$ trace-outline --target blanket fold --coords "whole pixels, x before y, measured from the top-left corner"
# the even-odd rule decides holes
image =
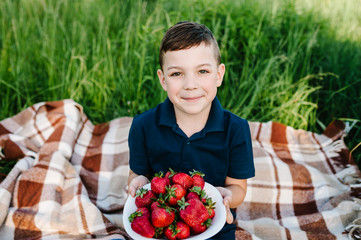
[[[72,100],[67,99],[60,101],[38,103],[11,117],[0,121],[0,161],[16,161],[15,165],[0,185],[0,238],[9,239],[71,239],[104,238],[130,239],[124,230],[122,220],[122,211],[127,197],[128,157],[128,146],[127,139],[132,117],[122,117],[103,124],[93,125],[86,116],[81,106]],[[256,176],[248,181],[248,191],[244,202],[237,210],[237,239],[346,239],[353,236],[359,232],[360,204],[360,172],[354,163],[348,163],[349,153],[343,141],[345,125],[341,122],[336,120],[321,134],[299,130],[274,122],[250,122],[256,171]]]

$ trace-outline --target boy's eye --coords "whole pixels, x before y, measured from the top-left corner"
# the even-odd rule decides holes
[[[174,77],[179,76],[182,74],[179,72],[175,72],[170,75],[170,76]]]
[[[208,71],[206,70],[200,70],[199,73],[202,74],[208,73]]]

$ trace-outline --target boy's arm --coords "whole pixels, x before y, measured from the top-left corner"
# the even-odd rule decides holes
[[[246,194],[247,188],[247,179],[237,179],[229,177],[226,177],[225,184],[225,188],[231,190],[232,194],[232,198],[230,202],[229,203],[229,207],[232,208],[236,208],[242,204]]]
[[[133,197],[135,197],[136,191],[143,186],[148,183],[149,183],[149,179],[142,175],[139,175],[135,173],[131,170],[129,170],[128,183],[128,190],[129,194]]]
[[[226,207],[227,213],[227,217],[226,219],[227,223],[232,223],[234,219],[233,220],[233,216],[230,211],[230,208],[235,208],[239,206],[243,203],[246,194],[247,188],[247,179],[237,179],[229,177],[226,177],[225,183],[225,187],[217,187],[217,188],[220,192],[223,198],[223,202]]]

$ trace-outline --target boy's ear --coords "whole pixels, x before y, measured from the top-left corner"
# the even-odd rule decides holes
[[[217,77],[217,87],[221,86],[223,79],[225,71],[225,66],[223,63],[218,66]]]
[[[167,89],[164,76],[163,71],[160,69],[157,70],[157,76],[158,74],[159,81],[162,87],[166,92],[167,90]]]

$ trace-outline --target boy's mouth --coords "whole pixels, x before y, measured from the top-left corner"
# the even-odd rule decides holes
[[[183,101],[184,100],[188,102],[195,102],[201,99],[203,97],[200,96],[198,97],[183,97]]]

